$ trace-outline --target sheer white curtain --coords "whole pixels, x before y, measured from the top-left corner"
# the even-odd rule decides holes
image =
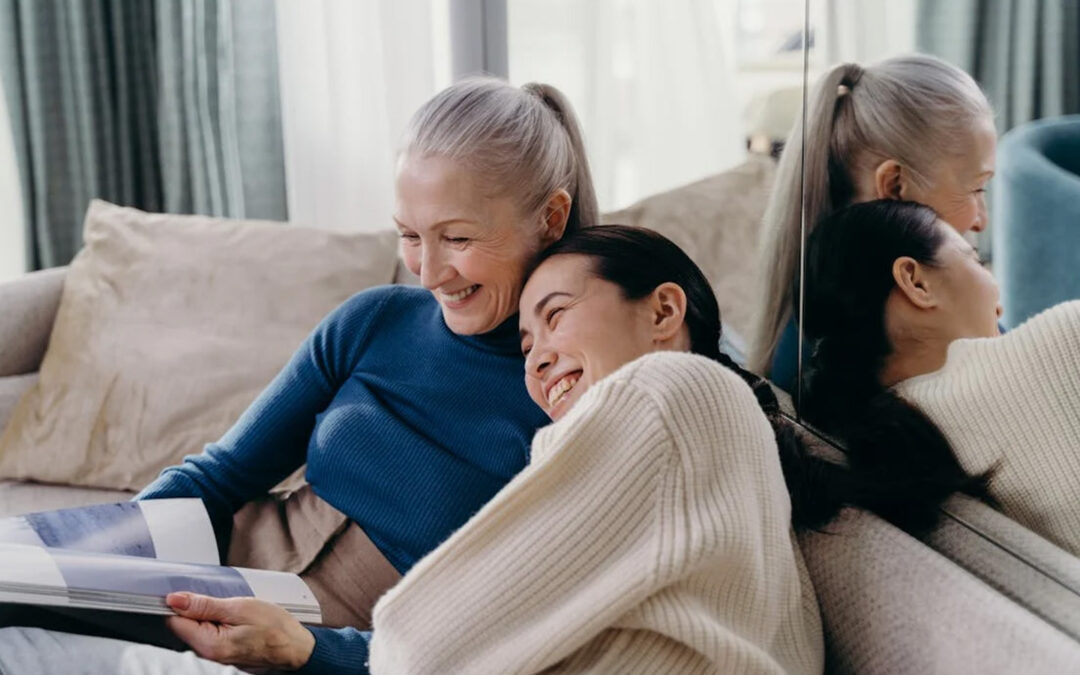
[[[383,229],[392,226],[394,164],[398,140],[412,112],[436,91],[437,81],[434,54],[449,38],[432,23],[439,19],[440,4],[431,0],[276,0],[287,192],[290,220],[296,223],[349,230]]]
[[[510,80],[516,84],[539,80],[556,85],[568,95],[581,118],[601,208],[607,210],[622,207],[642,197],[694,180],[738,164],[745,156],[745,138],[740,112],[744,103],[736,93],[734,63],[735,0],[683,0],[676,2],[641,0],[508,0]]]
[[[24,218],[21,185],[6,104],[6,98],[0,90],[0,281],[11,279],[26,272]]]
[[[825,68],[843,62],[857,62],[863,64],[870,64],[888,57],[914,52],[916,48],[916,0],[825,0],[823,7],[825,11],[823,30],[816,33],[824,47]]]

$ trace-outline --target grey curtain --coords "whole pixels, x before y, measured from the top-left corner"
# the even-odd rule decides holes
[[[0,73],[8,103],[22,179],[31,267],[38,268],[66,264],[80,247],[82,218],[89,199],[99,198],[152,211],[280,219],[287,218],[273,3],[245,0],[0,0]]]
[[[986,92],[996,110],[999,133],[1027,121],[1080,112],[1080,0],[921,0],[918,7],[917,32],[920,50],[940,56],[971,73]]]

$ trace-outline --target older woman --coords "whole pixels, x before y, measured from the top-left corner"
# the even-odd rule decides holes
[[[1080,550],[1080,302],[1063,303],[1035,317],[1004,336],[998,336],[999,292],[991,274],[979,263],[977,252],[930,208],[912,203],[880,201],[851,206],[820,223],[808,245],[806,331],[814,346],[802,408],[807,419],[846,439],[864,504],[909,530],[923,530],[936,522],[938,503],[952,491],[964,491],[996,501],[1007,515],[1077,555]]]
[[[962,70],[930,56],[915,55],[888,59],[867,68],[852,63],[836,66],[816,84],[806,127],[805,152],[805,199],[800,201],[802,149],[801,124],[797,124],[781,159],[775,186],[764,220],[763,260],[758,314],[749,363],[751,370],[767,375],[785,390],[793,391],[797,359],[794,307],[803,213],[811,230],[822,218],[845,205],[877,199],[902,199],[927,204],[960,233],[983,230],[988,223],[983,189],[994,173],[996,138],[991,107],[973,79]]]
[[[547,420],[522,386],[516,312],[527,265],[540,249],[597,220],[596,202],[578,125],[569,104],[557,90],[544,84],[516,88],[495,79],[472,79],[453,85],[423,105],[411,121],[398,162],[395,221],[401,233],[402,257],[425,288],[383,287],[359,293],[328,316],[303,343],[289,363],[222,439],[163,473],[138,498],[199,497],[205,502],[230,564],[299,572],[321,603],[327,625],[367,628],[375,600],[426,554],[447,538],[527,464],[532,435]],[[302,627],[261,602],[225,601],[207,606],[205,617],[219,621],[210,650],[220,660],[248,665],[332,670],[357,650],[352,631]],[[307,487],[281,502],[263,499],[268,490],[306,462]],[[282,650],[283,636],[298,639]]]

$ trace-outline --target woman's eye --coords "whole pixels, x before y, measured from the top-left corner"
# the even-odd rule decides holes
[[[546,321],[550,328],[553,324],[553,322],[557,317],[560,314],[564,311],[564,308],[553,308],[547,313],[546,317]]]
[[[461,237],[447,237],[445,240],[453,244],[458,244],[460,245],[468,243],[470,240],[469,238]]]
[[[399,236],[403,240],[412,242],[419,241],[419,236],[414,233],[401,232]]]

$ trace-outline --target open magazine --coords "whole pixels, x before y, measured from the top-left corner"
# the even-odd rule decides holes
[[[278,604],[303,623],[320,624],[321,616],[318,602],[302,579],[289,573],[221,566],[212,526],[200,499],[164,499],[98,505],[0,518],[0,603],[166,615],[174,613],[164,603],[169,592],[188,591],[219,597],[250,596]]]

